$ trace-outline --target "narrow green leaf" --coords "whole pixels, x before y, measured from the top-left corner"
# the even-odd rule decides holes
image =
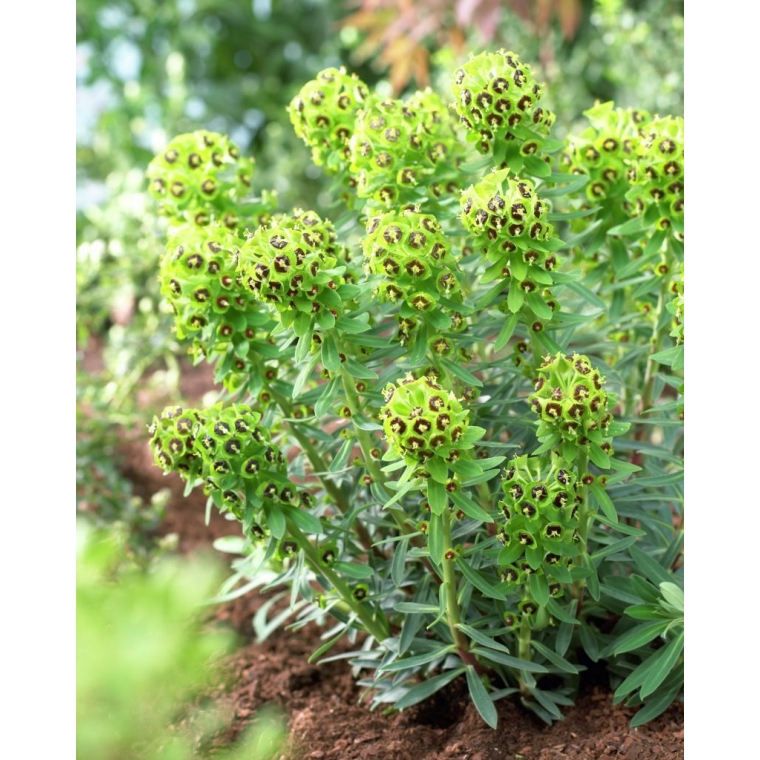
[[[460,623],[456,626],[465,633],[472,640],[489,648],[509,654],[509,650],[507,647],[496,641],[484,633],[463,623]]]
[[[454,504],[469,517],[473,519],[489,523],[494,522],[494,519],[477,504],[465,494],[461,492],[452,492],[450,496]]]
[[[639,549],[635,547],[631,547],[630,553],[632,558],[645,577],[656,585],[665,582],[672,582],[672,576],[656,561]]]
[[[454,680],[463,673],[465,672],[466,668],[463,667],[448,671],[428,679],[410,688],[400,699],[395,702],[396,709],[404,709],[420,702],[426,699]]]
[[[660,694],[655,696],[652,700],[648,700],[644,706],[638,711],[631,721],[630,726],[634,728],[638,727],[648,722],[663,713],[673,702],[678,696],[682,688],[682,684],[677,684],[674,688],[664,691]]]
[[[409,540],[398,542],[393,551],[393,557],[391,563],[391,576],[394,584],[397,588],[401,588],[404,579],[406,558]]]
[[[340,561],[334,561],[331,566],[332,568],[353,579],[362,580],[372,578],[375,574],[375,570],[371,567],[367,565]]]
[[[344,628],[334,637],[330,639],[316,650],[312,654],[308,659],[308,663],[312,663],[316,661],[331,648],[345,635],[349,628]]]
[[[322,362],[323,366],[331,372],[339,372],[341,364],[339,354],[335,341],[331,334],[323,334],[323,339],[321,352]]]
[[[443,484],[431,478],[427,482],[427,495],[431,508],[432,513],[436,515],[441,515],[446,506],[447,500],[447,492]]]
[[[542,607],[546,606],[550,596],[549,586],[545,575],[537,573],[531,573],[529,577],[529,584],[530,592],[536,602]]]
[[[440,484],[445,484],[449,474],[447,463],[439,457],[436,456],[430,459],[426,462],[425,466],[434,481]]]
[[[432,662],[456,651],[456,647],[453,645],[443,647],[434,649],[429,652],[411,657],[398,660],[379,667],[378,670],[384,672],[392,672],[415,668]]]
[[[429,553],[432,560],[439,566],[441,562],[443,553],[443,523],[440,514],[432,513],[430,516],[427,533]]]
[[[432,614],[438,614],[439,610],[437,605],[425,604],[413,602],[399,602],[394,605],[394,609],[400,612],[407,613]]]
[[[614,647],[612,651],[615,655],[634,650],[649,643],[663,633],[667,627],[669,621],[664,621],[660,619],[639,624],[622,635],[614,642]]]
[[[348,461],[350,456],[353,451],[356,444],[355,439],[351,438],[344,441],[329,467],[329,472],[336,472],[344,468]]]
[[[447,359],[441,357],[440,362],[445,369],[461,379],[465,383],[478,387],[482,387],[483,384],[481,380],[471,373],[462,367]]]
[[[598,482],[594,482],[589,486],[590,490],[603,512],[607,519],[614,523],[618,523],[618,518],[616,510],[612,501],[603,486],[601,486]]]
[[[456,563],[458,567],[467,580],[485,596],[491,598],[506,601],[506,595],[494,586],[481,575],[480,572],[471,567],[462,557],[456,559]]]
[[[499,351],[507,344],[513,334],[519,320],[519,313],[513,313],[505,321],[498,335],[494,344],[494,350]]]
[[[505,665],[512,668],[530,673],[548,673],[547,668],[540,664],[525,660],[491,649],[484,649],[477,647],[473,647],[471,651],[474,654],[482,657]]]
[[[639,695],[641,699],[645,699],[655,691],[659,687],[675,666],[684,648],[684,633],[683,631],[668,643],[657,663],[648,674],[642,685]]]
[[[535,640],[531,640],[531,646],[548,660],[556,667],[562,671],[573,674],[578,674],[579,671],[577,667],[540,642]]]
[[[479,713],[485,722],[493,729],[497,728],[498,718],[496,709],[486,689],[472,665],[468,665],[466,669],[466,675],[469,693]]]

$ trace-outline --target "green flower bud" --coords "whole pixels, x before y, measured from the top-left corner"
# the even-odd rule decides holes
[[[440,296],[461,302],[461,290],[458,280],[459,268],[439,223],[435,217],[421,212],[418,206],[371,217],[366,224],[367,234],[362,243],[365,256],[365,270],[368,274],[380,276],[384,279],[375,292],[381,301],[403,301],[417,311],[424,311],[435,306]]]
[[[165,408],[159,417],[154,417],[148,429],[151,435],[150,445],[156,464],[167,473],[173,471],[178,473],[182,479],[192,481],[202,475],[203,462],[195,450],[197,432],[203,423],[203,418],[199,412],[193,409],[185,410],[181,407],[174,406]]]
[[[368,87],[354,74],[349,75],[344,67],[339,68],[328,68],[318,73],[315,79],[305,84],[289,105],[288,112],[296,133],[311,150],[314,163],[325,166],[328,171],[334,172],[347,166],[349,155],[347,144],[353,133],[357,110],[361,107],[368,95]]]
[[[608,409],[611,398],[603,388],[605,381],[598,370],[592,366],[588,357],[579,354],[565,355],[559,353],[554,357],[548,356],[537,370],[539,375],[535,384],[535,392],[528,397],[531,407],[540,419],[538,434],[539,439],[558,432],[562,440],[584,445],[594,442],[608,445],[609,437],[607,433],[613,418]]]
[[[206,131],[199,131],[180,135],[174,138],[165,149],[150,162],[146,174],[149,181],[149,192],[160,201],[160,213],[173,218],[181,218],[202,226],[208,223],[214,217],[226,222],[231,227],[237,226],[238,220],[234,213],[236,200],[245,196],[250,186],[254,164],[253,159],[241,157],[238,147],[225,135]]]
[[[271,304],[281,315],[284,324],[289,325],[298,313],[313,314],[315,318],[323,310],[337,317],[343,306],[338,290],[344,283],[343,272],[345,267],[338,265],[337,255],[342,254],[336,242],[335,228],[329,220],[322,220],[315,212],[296,209],[291,216],[278,216],[268,225],[263,225],[241,246],[238,269],[244,286],[248,288],[256,299]]]
[[[395,384],[389,384],[383,391],[385,402],[380,414],[386,439],[392,451],[409,463],[426,461],[434,456],[446,458],[453,451],[472,447],[461,442],[468,427],[469,411],[465,409],[452,392],[447,392],[431,377],[421,377],[415,380],[409,373],[406,378]]]

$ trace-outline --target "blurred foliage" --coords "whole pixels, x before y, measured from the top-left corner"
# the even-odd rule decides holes
[[[77,757],[102,759],[133,758],[175,760],[197,757],[198,746],[209,742],[223,725],[224,716],[218,711],[191,707],[191,701],[214,681],[214,662],[230,650],[235,640],[231,632],[204,629],[201,618],[202,605],[219,582],[219,568],[206,561],[161,558],[148,571],[133,565],[119,532],[96,532],[87,524],[77,523]],[[215,756],[266,759],[278,755],[285,735],[282,720],[272,714],[262,714],[230,753]]]

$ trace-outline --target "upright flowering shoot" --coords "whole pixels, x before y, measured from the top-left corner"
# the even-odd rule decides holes
[[[434,216],[422,212],[417,208],[373,216],[369,219],[366,226],[367,234],[362,241],[365,258],[365,270],[368,274],[382,277],[376,291],[378,299],[401,304],[401,318],[407,320],[412,319],[415,323],[418,318],[429,321],[439,330],[447,330],[459,324],[462,315],[451,307],[462,303],[458,264],[438,221]]]
[[[529,180],[509,176],[509,170],[494,171],[478,183],[467,188],[461,195],[460,201],[462,225],[475,237],[476,245],[490,265],[481,277],[482,283],[502,278],[510,284],[508,300],[509,309],[514,313],[520,310],[525,300],[538,317],[551,319],[551,310],[540,290],[553,284],[552,270],[558,265],[558,259],[554,252],[562,246],[562,242],[553,235],[554,229],[547,219],[550,207],[538,194],[533,183]]]
[[[199,131],[176,136],[164,150],[151,161],[146,172],[151,194],[160,201],[159,208],[161,213],[177,221],[187,221],[202,226],[214,219],[222,221],[227,227],[234,228],[238,225],[237,203],[249,192],[253,170],[253,159],[241,157],[239,149],[226,135],[205,131]]]
[[[499,504],[502,520],[498,535],[504,546],[499,556],[502,578],[517,589],[522,599],[521,610],[526,613],[525,603],[529,600],[536,606],[545,606],[549,598],[561,596],[563,592],[562,582],[570,582],[568,567],[579,553],[576,543],[576,532],[579,524],[577,513],[580,497],[576,489],[576,478],[571,466],[557,458],[548,467],[543,458],[522,456],[510,461],[503,475],[502,484],[503,497]]]
[[[643,215],[661,231],[666,231],[678,241],[683,241],[684,217],[684,118],[665,117],[654,120],[646,126],[632,187],[626,197],[632,202],[634,214]]]
[[[342,310],[347,293],[344,277],[345,266],[338,264],[339,249],[333,224],[328,220],[322,220],[315,212],[296,210],[293,215],[276,217],[270,224],[260,226],[241,248],[238,269],[245,285],[257,299],[271,305],[277,311],[284,326],[293,326],[297,334],[303,336],[313,329],[315,322],[325,330],[333,327]]]
[[[315,79],[305,84],[289,105],[288,112],[296,134],[311,148],[313,161],[318,165],[324,165],[327,170],[333,173],[347,167],[349,156],[347,144],[353,133],[356,113],[368,95],[368,87],[354,74],[348,74],[345,68],[328,68],[318,73]]]
[[[442,103],[436,108],[437,96],[430,93],[423,97],[417,95],[405,102],[400,100],[371,98],[357,116],[355,132],[351,140],[351,171],[356,177],[356,193],[361,198],[370,198],[382,207],[389,208],[405,202],[413,202],[418,195],[413,191],[419,184],[428,185],[449,176],[448,182],[443,187],[449,192],[455,192],[458,188],[450,171],[449,154],[459,149],[453,130],[448,129],[445,121],[447,113]],[[438,193],[442,191],[439,182]]]
[[[260,360],[256,351],[255,339],[260,328],[269,321],[248,289],[244,287],[237,270],[237,262],[242,241],[237,234],[217,222],[201,229],[188,223],[177,229],[167,244],[167,252],[162,258],[160,268],[161,291],[174,311],[177,335],[180,339],[193,337],[192,353],[220,361],[219,369],[227,388],[236,388],[245,383],[256,392],[261,383],[257,370]]]
[[[503,163],[516,172],[547,175],[546,166],[540,166],[550,159],[541,152],[555,118],[554,114],[540,105],[545,87],[536,81],[529,65],[521,62],[515,53],[501,50],[494,53],[482,53],[472,58],[455,73],[452,89],[455,99],[454,105],[463,125],[468,131],[468,140],[476,143],[478,150],[484,154],[494,150],[494,163]]]
[[[534,391],[529,398],[530,406],[539,418],[537,437],[548,446],[560,446],[563,457],[570,462],[574,461],[579,447],[584,447],[595,464],[605,468],[609,466],[608,456],[613,453],[610,441],[617,428],[611,429],[613,419],[609,409],[614,406],[615,397],[604,389],[605,379],[586,356],[578,354],[566,355],[559,353],[554,356],[548,356],[539,368]]]
[[[380,412],[385,436],[390,448],[390,453],[397,458],[402,458],[409,464],[424,463],[436,457],[446,460],[457,459],[462,450],[472,448],[472,443],[466,435],[469,423],[469,412],[452,392],[445,391],[433,377],[421,377],[416,379],[409,375],[395,384],[389,384],[383,391],[385,404]]]

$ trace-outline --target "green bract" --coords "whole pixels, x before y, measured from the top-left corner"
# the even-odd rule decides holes
[[[640,154],[636,166],[636,176],[632,182],[633,186],[626,197],[634,204],[633,211],[636,215],[652,213],[656,227],[661,230],[672,230],[677,239],[683,240],[684,196],[684,118],[665,117],[656,119],[647,125],[642,138]]]
[[[422,212],[418,208],[395,211],[371,217],[366,224],[367,234],[361,242],[365,255],[365,269],[368,273],[384,277],[382,282],[376,292],[382,301],[403,301],[418,312],[424,312],[436,306],[441,296],[461,300],[459,283],[457,279],[458,266],[439,223],[434,216]]]
[[[502,489],[504,496],[499,505],[503,518],[498,536],[505,546],[499,557],[502,579],[515,584],[525,584],[532,573],[540,573],[552,581],[560,581],[553,573],[558,567],[567,568],[570,559],[579,553],[576,543],[576,531],[579,524],[577,515],[578,503],[583,500],[576,490],[576,477],[570,464],[558,458],[548,468],[541,457],[520,456],[511,460],[502,477]],[[552,596],[561,595],[560,588]]]
[[[146,174],[150,182],[149,188],[152,195],[160,200],[159,210],[167,216],[205,225],[214,217],[221,220],[227,226],[233,228],[238,224],[235,202],[245,196],[250,186],[254,164],[253,159],[241,157],[238,147],[225,135],[204,131],[182,134],[172,140],[163,152],[155,157],[149,165]]]
[[[432,94],[418,95],[405,102],[400,100],[371,98],[357,114],[354,136],[350,140],[351,161],[350,170],[356,179],[356,192],[359,198],[372,198],[381,205],[388,206],[403,201],[411,188],[432,181],[439,163],[443,163],[456,144],[453,134],[444,120],[445,108]],[[444,190],[455,193],[459,187],[450,181]]]
[[[636,174],[635,163],[639,150],[641,136],[651,117],[648,112],[635,109],[614,108],[614,102],[606,102],[584,112],[591,126],[578,136],[571,137],[561,159],[564,170],[577,174],[584,174],[589,176],[586,194],[589,200],[597,202],[610,198],[615,199],[624,196]]]
[[[353,132],[356,111],[361,107],[368,94],[368,87],[354,74],[349,75],[343,66],[339,69],[329,68],[318,73],[315,79],[305,84],[287,108],[296,133],[311,148],[313,161],[318,165],[325,165],[328,170],[334,171],[347,165],[349,158],[347,143]]]
[[[540,152],[542,145],[542,137],[547,136],[554,121],[554,114],[539,105],[544,89],[535,79],[529,66],[520,62],[518,56],[513,52],[501,50],[494,53],[482,53],[472,58],[455,73],[452,89],[455,99],[454,105],[462,123],[477,142],[480,152],[487,153],[495,143],[515,140],[513,149],[507,154],[529,156]]]
[[[587,356],[578,354],[566,355],[559,353],[554,356],[547,357],[538,369],[538,377],[535,383],[535,391],[530,396],[530,406],[540,418],[538,433],[539,439],[556,434],[563,440],[586,446],[593,442],[599,445],[606,452],[611,452],[608,431],[613,418],[608,409],[608,394],[603,388],[605,381],[597,369],[593,367]]]
[[[342,253],[336,243],[335,228],[329,220],[322,220],[315,212],[295,210],[292,215],[275,217],[270,224],[261,226],[241,247],[238,268],[244,283],[256,299],[272,305],[280,314],[284,325],[289,326],[299,313],[330,327],[344,307],[339,288],[345,283],[342,274],[345,267],[339,266],[337,256]],[[331,315],[326,322],[324,313]]]
[[[192,481],[203,474],[203,460],[195,448],[197,433],[204,420],[200,413],[193,409],[185,410],[177,405],[165,408],[159,417],[154,417],[149,429],[151,437],[150,444],[156,464],[165,472],[177,472],[183,479]]]
[[[465,409],[453,393],[445,391],[432,376],[425,376],[415,379],[410,374],[405,379],[385,387],[383,394],[385,402],[380,414],[386,439],[393,452],[408,461],[424,462],[436,456],[446,459],[458,457],[460,449],[471,448],[462,441],[468,426],[469,411]]]
[[[206,485],[220,508],[225,504],[240,520],[247,500],[258,506],[265,500],[277,502],[292,502],[295,494],[294,488],[288,479],[285,459],[280,451],[271,441],[268,429],[261,424],[261,415],[246,405],[238,404],[226,407],[220,403],[203,411],[204,421],[197,431],[196,450],[203,460]]]

